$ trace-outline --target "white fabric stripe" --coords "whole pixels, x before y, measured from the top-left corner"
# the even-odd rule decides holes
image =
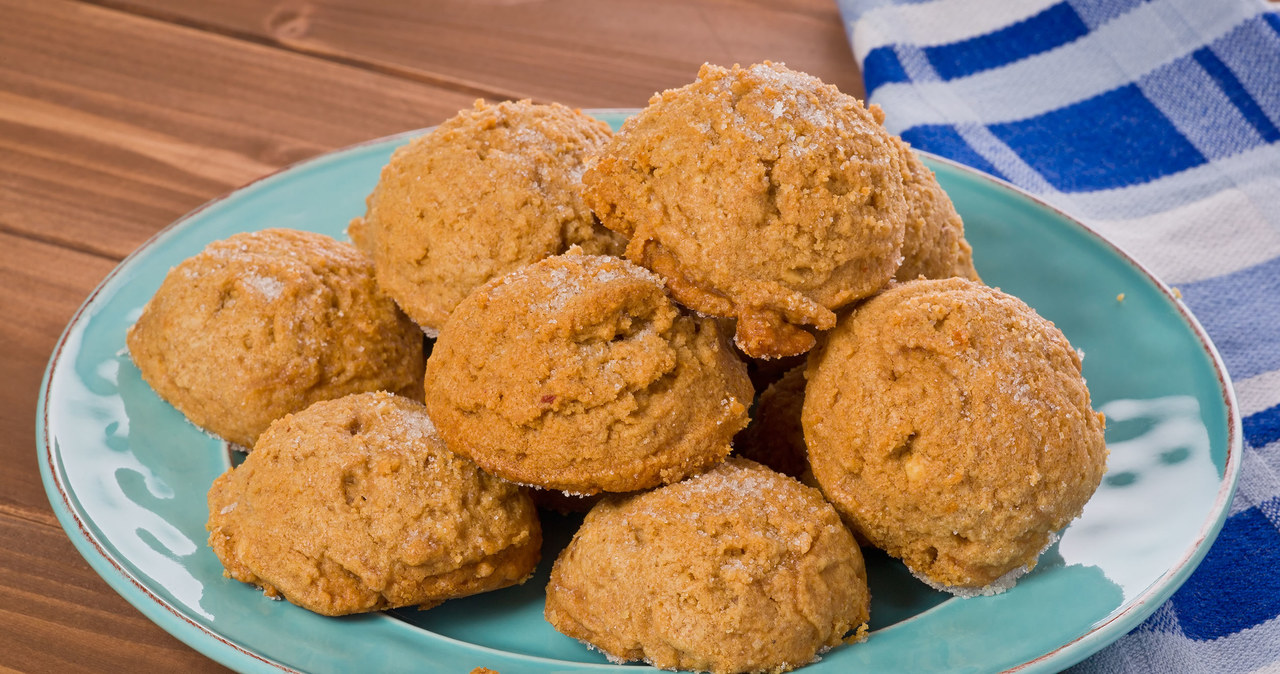
[[[860,19],[849,23],[846,28],[855,59],[860,65],[871,51],[875,48],[892,44],[894,34],[891,28],[882,28],[883,20],[873,21],[868,21]],[[899,7],[888,7],[880,11],[900,11]]]
[[[1188,57],[1161,68],[1136,82],[1143,93],[1206,158],[1215,159],[1232,155],[1264,142],[1260,135],[1198,63]]]
[[[1280,404],[1280,369],[1233,382],[1241,415],[1248,416],[1270,408]]]
[[[1280,478],[1257,449],[1246,448],[1243,454],[1240,478],[1237,484],[1237,490],[1227,516],[1233,515],[1258,505],[1280,494]]]
[[[891,44],[907,43],[922,46],[932,46],[955,42],[982,35],[1023,20],[1063,0],[1019,0],[1015,2],[985,2],[981,11],[974,11],[972,0],[938,0],[928,3],[877,8],[863,15],[851,25],[850,32],[855,56],[860,61],[874,48]]]
[[[1251,671],[1250,674],[1280,674],[1280,661],[1266,665],[1264,665]]]
[[[1013,182],[1025,188],[1049,197],[1061,196],[1045,179],[983,125],[959,123],[955,129],[975,151],[981,155]],[[913,81],[937,80],[937,74],[920,49],[907,47],[895,49],[905,70]],[[944,87],[931,90],[934,97],[921,103],[936,110],[956,110],[967,109],[967,102],[956,96],[955,90]]]
[[[1231,50],[1214,50],[1215,54],[1230,68],[1246,90],[1264,112],[1273,125],[1280,127],[1280,79],[1276,73],[1274,61],[1267,58],[1275,53],[1276,34],[1268,27],[1260,25],[1241,30]]]
[[[1280,167],[1276,162],[1278,146],[1268,145],[1254,148],[1246,152],[1187,170],[1147,183],[1128,187],[1071,194],[1065,198],[1047,194],[1046,199],[1077,217],[1092,222],[1100,220],[1118,220],[1144,217],[1203,199],[1232,185],[1221,176],[1253,176],[1256,180],[1280,178]],[[1252,199],[1273,198],[1263,196],[1270,189],[1263,189],[1261,194],[1250,184],[1242,188]],[[1276,227],[1280,227],[1280,213],[1262,211],[1263,217]],[[1257,201],[1257,203],[1277,203],[1274,201]]]
[[[1120,220],[1092,220],[1091,226],[1146,265],[1160,278],[1170,284],[1189,283],[1234,272],[1280,256],[1280,226],[1270,222],[1256,204],[1280,202],[1257,199],[1246,190],[1231,188],[1174,209],[1139,218]],[[1280,200],[1280,177],[1268,176],[1255,180],[1276,194],[1271,198]]]
[[[895,47],[895,51],[904,70],[909,78],[914,81],[936,81],[940,79],[938,75],[922,50],[913,45]]]
[[[1170,54],[1185,54],[1224,35],[1240,23],[1266,9],[1250,3],[1172,0],[1168,3],[1146,3],[1113,20],[1079,41],[1004,66],[947,82],[929,81],[885,84],[874,91],[870,100],[893,112],[893,130],[897,132],[917,125],[967,122],[987,124],[1028,118],[1084,100],[1128,83],[1167,63]],[[948,89],[951,96],[968,103],[962,108],[937,108],[919,105],[921,100],[937,100],[939,89]],[[1196,27],[1197,38],[1183,43],[1186,23]],[[1266,70],[1257,76],[1275,79],[1274,72]],[[1167,5],[1176,3],[1178,12],[1172,15]],[[1044,81],[1052,82],[1052,86],[1029,86]]]
[[[1140,629],[1121,638],[1117,643],[1119,647],[1108,648],[1071,670],[1072,674],[1128,672],[1165,672],[1217,674],[1244,674],[1269,665],[1280,656],[1280,619],[1273,619],[1259,625],[1221,638],[1205,641],[1197,641],[1186,638],[1183,634],[1159,632]]]
[[[1242,173],[1243,167],[1232,164],[1223,168],[1236,171],[1237,183],[1255,204],[1280,204],[1280,166],[1273,166],[1272,171],[1264,176],[1260,176],[1256,173]],[[1280,231],[1280,209],[1274,208],[1268,208],[1262,212],[1268,219],[1273,228]],[[1280,145],[1268,146],[1274,155],[1280,156]],[[1239,179],[1243,174],[1257,179],[1245,183]]]
[[[958,132],[972,148],[986,159],[1009,180],[1047,199],[1057,198],[1061,201],[1068,200],[1067,196],[1059,192],[1021,157],[993,134],[987,127],[976,124],[961,124],[956,127]]]
[[[1116,17],[1132,9],[1139,2],[1131,2],[1126,7],[1124,3],[1111,0],[1068,0],[1078,15],[1090,30],[1094,30],[1099,26]]]

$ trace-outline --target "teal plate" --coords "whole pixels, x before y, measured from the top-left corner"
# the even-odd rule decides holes
[[[506,674],[615,670],[601,655],[554,631],[542,618],[542,592],[549,563],[574,530],[572,519],[548,519],[544,562],[537,576],[521,587],[450,602],[429,611],[406,610],[344,618],[325,618],[283,602],[267,601],[255,588],[227,579],[206,541],[206,489],[231,463],[225,444],[199,431],[149,389],[124,351],[124,334],[173,265],[233,233],[274,226],[313,230],[341,237],[348,220],[363,213],[365,200],[392,150],[412,137],[405,133],[309,160],[213,201],[161,232],[112,271],[73,318],[52,355],[39,402],[37,434],[41,474],[56,515],[79,551],[110,585],[152,620],[205,655],[243,672],[467,671],[483,665]],[[1058,325],[1087,356],[1083,364],[1096,407],[1107,414],[1111,469],[1083,513],[1012,591],[993,597],[958,599],[936,593],[910,577],[899,563],[878,553],[867,554],[872,590],[872,633],[865,643],[837,648],[805,672],[1055,671],[1078,661],[1129,631],[1158,607],[1190,575],[1223,524],[1242,456],[1240,422],[1224,367],[1204,332],[1167,287],[1096,233],[1015,188],[953,163],[929,157],[929,163],[963,215],[982,278],[1020,297]],[[604,110],[596,114],[616,127],[630,112]]]

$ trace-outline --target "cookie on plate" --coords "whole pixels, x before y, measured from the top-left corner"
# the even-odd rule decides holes
[[[836,324],[834,310],[874,293],[892,278],[900,263],[907,207],[904,192],[905,168],[900,153],[881,124],[883,114],[811,76],[769,62],[729,69],[704,64],[694,83],[656,95],[645,109],[624,124],[584,175],[584,197],[604,225],[628,237],[627,257],[663,276],[677,301],[703,314],[737,318],[736,341],[748,356],[774,358],[803,353],[815,344],[810,329],[827,330]]]
[[[819,652],[865,634],[870,600],[863,559],[855,542],[835,511],[816,490],[753,462],[733,457],[705,474],[640,495],[607,498],[589,512],[578,532],[554,563],[546,596],[545,617],[559,631],[598,648],[615,661],[644,660],[659,668],[728,672],[782,672],[811,662]]]
[[[802,420],[813,477],[852,527],[869,542],[903,561],[913,573],[935,586],[958,594],[989,593],[1009,588],[1018,575],[1030,569],[1058,531],[1079,515],[1098,485],[1107,465],[1103,416],[1093,410],[1081,370],[1081,358],[1058,329],[1017,298],[962,278],[905,282],[869,300],[846,317],[810,357]]]
[[[480,101],[394,153],[367,202],[367,215],[352,221],[348,231],[354,242],[374,259],[379,282],[413,320],[432,336],[443,326],[453,308],[475,288],[514,269],[578,245],[590,253],[612,254],[622,252],[623,239],[599,225],[580,197],[584,157],[608,139],[611,132],[606,124],[559,104],[540,105],[526,100],[488,105]]]
[[[471,462],[446,450],[421,403],[378,391],[321,402],[274,422],[243,463],[218,478],[209,490],[209,542],[231,578],[261,587],[268,597],[281,597],[323,615],[340,615],[415,605],[429,608],[443,601],[521,583],[531,574],[540,557],[541,532],[534,504],[521,488],[484,473]]]
[[[581,494],[634,491],[676,481],[717,464],[729,453],[731,436],[745,426],[753,392],[745,368],[722,337],[716,322],[683,314],[665,293],[661,279],[622,258],[586,255],[576,250],[530,265],[479,288],[456,308],[436,343],[426,371],[427,406],[448,446],[496,475],[523,484]]]
[[[214,243],[172,269],[127,335],[128,350],[143,379],[164,399],[205,430],[248,449],[273,420],[319,401],[365,391],[388,390],[421,400],[424,336],[377,286],[370,261],[354,247],[320,234],[284,229],[269,229],[235,236]]]

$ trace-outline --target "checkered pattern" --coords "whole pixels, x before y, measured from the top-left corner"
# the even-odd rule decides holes
[[[871,102],[884,107],[887,126],[918,148],[941,154],[1015,183],[1084,220],[1175,285],[1218,346],[1234,381],[1244,418],[1245,449],[1240,487],[1221,535],[1187,583],[1143,625],[1072,670],[1082,672],[1280,672],[1280,4],[1242,0],[838,0]]]

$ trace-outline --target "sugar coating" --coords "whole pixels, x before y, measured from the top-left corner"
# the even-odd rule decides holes
[[[942,586],[983,589],[1017,568],[1032,566],[1053,535],[1078,515],[1099,484],[1106,462],[1102,415],[1092,410],[1078,355],[1059,330],[1016,298],[965,279],[911,281],[892,288],[863,304],[838,325],[821,349],[810,355],[802,421],[812,475],[849,524],[868,541],[900,559],[916,574]]]
[[[546,617],[557,630],[599,649],[613,661],[644,660],[657,667],[722,672],[783,672],[813,661],[818,652],[842,643],[847,634],[864,634],[870,600],[862,555],[834,509],[814,490],[751,461],[733,458],[706,473],[644,494],[606,499],[591,510],[577,534],[555,562],[547,590]]]
[[[321,402],[272,423],[243,463],[217,479],[209,491],[209,542],[231,578],[262,587],[268,597],[280,597],[324,615],[340,615],[414,605],[431,607],[445,600],[520,583],[531,574],[540,556],[541,534],[533,502],[517,487],[482,472],[473,463],[446,450],[421,403],[380,391]]]
[[[413,320],[430,332],[442,327],[453,308],[479,284],[577,244],[592,253],[621,253],[623,241],[596,223],[580,196],[584,158],[611,136],[607,125],[559,104],[542,105],[524,101],[488,105],[478,101],[473,108],[462,112],[393,154],[368,202],[367,215],[354,219],[347,230],[355,244],[373,257],[379,282]]]
[[[357,392],[388,390],[420,399],[423,352],[422,333],[377,286],[370,261],[354,247],[320,234],[283,229],[269,229],[219,240],[172,269],[127,335],[128,352],[149,385],[197,426],[239,446],[250,447],[273,420],[319,401]]]
[[[682,314],[665,293],[659,277],[621,258],[587,255],[574,248],[569,253],[545,259],[483,285],[458,306],[440,333],[426,372],[427,405],[449,447],[495,474],[518,483],[586,495],[601,491],[624,492],[676,481],[718,463],[729,453],[729,439],[746,424],[752,390],[743,365],[723,339],[715,323]]]
[[[604,225],[630,238],[626,257],[664,276],[675,299],[702,314],[738,318],[736,341],[749,356],[771,358],[802,353],[813,345],[814,336],[796,326],[828,329],[836,322],[833,310],[877,291],[892,277],[900,262],[907,207],[903,187],[907,170],[878,113],[814,77],[768,62],[732,70],[704,64],[695,83],[656,95],[642,112],[628,120],[584,173],[584,198]]]

